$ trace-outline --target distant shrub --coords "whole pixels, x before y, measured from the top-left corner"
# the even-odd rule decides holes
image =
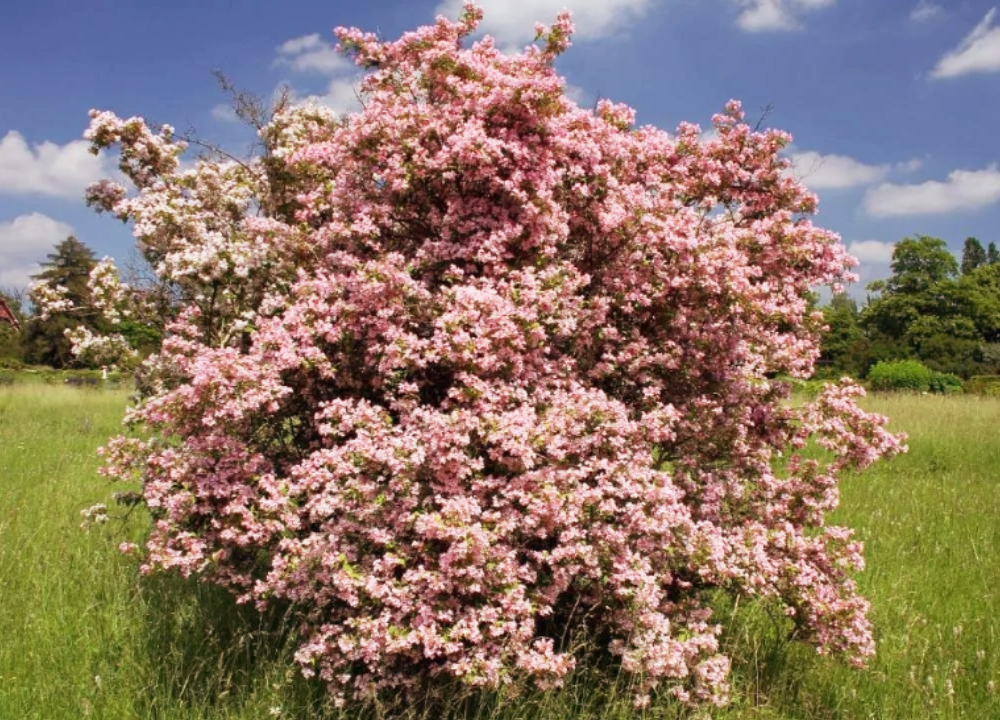
[[[944,394],[958,394],[963,392],[963,383],[960,377],[951,373],[932,372],[929,387],[929,392]]]
[[[39,377],[47,384],[54,385],[93,386],[100,385],[103,378],[100,370],[86,369],[54,369],[46,367],[31,369],[25,369],[22,374]]]
[[[870,369],[867,379],[870,389],[881,391],[894,391],[927,392],[931,390],[931,384],[934,372],[916,360],[897,360],[893,361],[881,361]]]
[[[1000,397],[1000,375],[983,375],[972,377],[963,384],[963,392],[988,397]]]

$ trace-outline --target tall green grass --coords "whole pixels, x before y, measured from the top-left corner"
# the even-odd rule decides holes
[[[145,718],[180,719],[266,717],[283,702],[288,711],[307,718],[321,708],[323,695],[293,672],[281,616],[260,618],[246,608],[236,608],[225,594],[172,578],[143,578],[135,561],[116,551],[121,541],[140,542],[147,519],[137,510],[132,516],[82,530],[80,510],[109,498],[109,484],[97,475],[96,447],[120,429],[127,394],[36,385],[0,388],[0,718],[51,720],[62,718]]]
[[[140,541],[147,520],[138,509],[129,518],[82,530],[80,510],[108,498],[110,487],[96,472],[95,448],[119,429],[126,393],[40,386],[0,388],[0,718],[205,719],[352,717],[328,708],[322,688],[299,677],[292,660],[294,629],[278,609],[265,617],[235,605],[224,593],[169,577],[142,577],[135,560],[116,552],[119,541]],[[853,670],[787,640],[783,622],[765,608],[719,604],[718,613],[729,628],[724,639],[735,665],[733,702],[729,709],[689,713],[661,698],[642,714],[631,709],[626,681],[590,670],[580,671],[562,692],[515,697],[455,698],[431,716],[480,720],[674,718],[849,719],[1000,718],[1000,593],[995,584],[1000,577],[1000,401],[960,397],[886,396],[869,399],[867,405],[893,418],[892,428],[909,432],[911,453],[844,480],[842,507],[833,520],[856,528],[867,546],[868,570],[858,578],[873,607],[879,654],[867,671]],[[417,716],[422,711],[414,706],[402,715]],[[390,715],[375,708],[365,715]]]
[[[738,701],[718,717],[868,719],[951,718],[1000,719],[1000,591],[996,586],[1000,571],[1000,402],[976,397],[887,394],[866,398],[865,407],[891,417],[890,429],[909,433],[909,453],[844,479],[840,508],[830,521],[855,528],[866,549],[867,570],[857,577],[863,594],[872,602],[878,653],[867,671],[855,671],[827,658],[814,657],[806,648],[776,640],[776,634],[766,632],[768,621],[759,609],[741,613],[728,639],[738,668]]]

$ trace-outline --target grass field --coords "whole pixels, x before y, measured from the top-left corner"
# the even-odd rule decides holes
[[[94,449],[119,428],[126,394],[40,386],[0,386],[0,719],[173,719],[325,718],[323,691],[300,678],[290,660],[292,644],[280,617],[260,618],[234,607],[224,595],[168,578],[140,578],[136,561],[116,552],[119,541],[141,541],[145,518],[140,514],[82,531],[80,509],[107,500],[109,485],[97,475]],[[909,432],[911,453],[845,480],[838,521],[856,528],[867,546],[868,568],[859,581],[873,605],[879,652],[868,671],[856,671],[780,639],[768,615],[758,608],[719,609],[731,629],[725,639],[736,665],[733,706],[723,711],[693,713],[696,718],[824,719],[1000,718],[1000,437],[1000,401],[962,397],[872,397],[866,405],[893,418],[892,428]],[[465,719],[682,718],[685,712],[662,701],[643,713],[631,711],[625,689],[581,675],[560,694],[469,704],[454,712]]]

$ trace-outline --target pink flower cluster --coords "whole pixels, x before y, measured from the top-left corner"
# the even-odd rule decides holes
[[[285,112],[263,134],[267,157],[249,164],[206,163],[180,174],[167,136],[97,113],[90,134],[99,148],[117,144],[140,193],[134,199],[102,185],[93,202],[134,222],[141,247],[179,291],[181,311],[151,368],[160,384],[129,416],[150,431],[141,438],[118,437],[105,448],[109,475],[140,480],[154,521],[145,568],[178,570],[229,587],[246,603],[291,602],[299,610],[303,642],[296,658],[341,700],[418,686],[440,675],[490,687],[524,679],[555,686],[575,665],[566,639],[585,633],[635,674],[640,702],[657,686],[691,702],[726,702],[728,669],[707,600],[717,590],[780,601],[816,648],[861,661],[873,651],[867,607],[849,576],[863,561],[849,531],[825,525],[825,514],[837,505],[836,473],[901,451],[901,439],[855,405],[856,386],[838,384],[806,408],[791,407],[780,375],[809,376],[822,318],[807,312],[808,289],[849,279],[853,262],[835,235],[809,223],[817,198],[783,173],[786,133],[751,131],[735,101],[713,120],[718,137],[703,143],[698,126],[684,124],[674,135],[634,124],[634,111],[605,101],[589,112],[570,101],[552,65],[573,34],[566,14],[520,56],[503,55],[488,37],[469,44],[482,13],[470,4],[460,22],[443,20],[387,43],[354,29],[338,29],[343,47],[371,72],[363,82],[364,111],[342,119],[309,107]],[[798,451],[814,436],[830,451],[827,459],[805,460]]]

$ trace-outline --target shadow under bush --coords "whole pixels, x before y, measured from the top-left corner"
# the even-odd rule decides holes
[[[195,580],[162,573],[141,578],[137,597],[143,608],[143,646],[147,685],[138,703],[147,718],[157,718],[166,710],[181,706],[193,708],[235,708],[245,704],[262,691],[272,692],[279,687],[283,703],[282,717],[323,717],[327,705],[325,691],[320,683],[306,681],[292,659],[297,643],[293,615],[289,607],[273,607],[262,613],[252,606],[239,605],[228,591]]]
[[[143,608],[142,662],[145,682],[135,705],[145,718],[175,717],[178,707],[225,717],[262,703],[261,697],[279,698],[281,718],[347,720],[536,720],[625,720],[636,717],[667,720],[701,717],[698,710],[680,705],[666,692],[654,693],[652,705],[640,713],[633,707],[634,678],[622,672],[607,650],[588,638],[571,638],[579,662],[562,687],[541,691],[528,682],[516,682],[499,690],[472,689],[457,679],[439,680],[421,690],[419,696],[334,708],[322,680],[304,678],[293,658],[298,645],[294,606],[274,606],[262,613],[252,606],[238,604],[228,591],[193,579],[188,580],[163,572],[140,579],[137,600]],[[773,663],[773,655],[788,645],[757,638],[758,648],[771,647],[769,658],[762,666],[777,673],[785,665]],[[762,686],[785,682],[778,676],[760,679]],[[745,623],[736,632],[768,630]]]
[[[835,689],[815,681],[818,671],[827,664],[845,665],[836,659],[819,657],[813,647],[796,640],[795,624],[783,613],[776,603],[761,600],[735,599],[721,592],[713,600],[714,621],[723,623],[724,630],[720,638],[720,648],[732,661],[731,688],[732,705],[725,717],[743,717],[741,710],[753,709],[753,717],[771,717],[768,710],[780,718],[808,720],[833,720],[840,717]]]

